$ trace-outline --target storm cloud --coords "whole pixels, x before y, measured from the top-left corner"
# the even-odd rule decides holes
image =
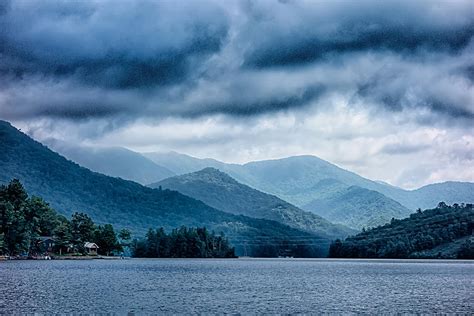
[[[180,81],[189,76],[192,67],[204,57],[219,51],[228,29],[228,23],[224,12],[215,6],[204,6],[192,2],[180,6],[165,2],[115,2],[99,1],[95,2],[37,1],[15,1],[7,4],[1,18],[2,30],[1,36],[2,48],[2,71],[19,79],[35,75],[53,77],[59,80],[74,78],[80,84],[122,89],[164,85]]]
[[[277,4],[272,2],[249,2],[246,8],[248,15],[254,18],[246,25],[243,42],[247,39],[247,33],[251,36],[252,45],[247,53],[246,64],[255,67],[266,67],[302,64],[325,58],[330,59],[339,54],[361,51],[391,51],[408,55],[425,51],[439,51],[456,54],[470,43],[474,30],[474,22],[472,18],[472,4],[459,2],[397,1],[336,1],[332,3],[321,1],[282,1]]]
[[[222,2],[201,0],[178,3],[171,1],[98,1],[76,2],[50,1],[10,1],[3,5],[0,18],[1,90],[0,116],[19,119],[24,116],[59,117],[78,119],[124,115],[134,118],[145,116],[196,116],[220,113],[231,115],[255,115],[314,104],[320,99],[323,91],[347,92],[353,88],[358,97],[392,110],[420,106],[453,118],[474,118],[471,64],[454,65],[453,59],[473,60],[473,2],[401,1],[345,1],[325,2],[303,1],[246,1]],[[385,69],[375,74],[373,69],[360,70],[353,62],[353,55],[369,55],[379,60],[376,64],[382,64],[384,56],[395,56],[389,65],[379,65]],[[306,86],[278,82],[264,73],[275,69],[290,72],[293,79],[299,82],[305,81]],[[333,74],[314,82],[306,78],[316,76],[320,64],[331,68]],[[344,85],[334,82],[334,78],[347,69],[357,71]],[[432,79],[444,81],[440,88],[430,89],[421,83]],[[38,84],[45,95],[36,98]],[[443,88],[456,95],[452,96],[438,92]],[[433,74],[440,65],[444,68],[441,74]],[[455,72],[455,67],[464,67],[465,72]],[[11,110],[18,105],[26,110]],[[51,101],[46,95],[56,95]]]
[[[472,1],[380,1],[372,0],[350,1],[219,1],[215,0],[175,1],[38,1],[5,1],[0,4],[0,118],[15,122],[47,137],[59,125],[78,132],[85,139],[107,139],[109,133],[137,126],[157,126],[173,120],[187,120],[186,126],[216,118],[230,130],[233,125],[247,124],[250,131],[253,124],[270,124],[268,117],[283,115],[297,118],[286,132],[301,128],[300,124],[332,124],[317,119],[342,108],[348,116],[339,118],[358,120],[360,113],[368,114],[367,124],[385,117],[392,125],[424,128],[437,126],[447,133],[455,129],[458,136],[471,133],[474,122],[474,5]],[[390,154],[424,152],[430,145],[406,146],[390,140],[373,149],[373,153]],[[355,122],[346,122],[347,130],[339,129],[335,135],[330,127],[319,129],[317,137],[361,137],[350,126],[361,129]],[[237,138],[219,134],[223,138],[211,137],[216,145]],[[270,140],[259,139],[262,145]]]

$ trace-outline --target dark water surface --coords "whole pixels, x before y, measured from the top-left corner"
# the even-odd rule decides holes
[[[69,312],[100,313],[108,312],[123,313],[131,312],[140,313],[311,313],[325,312],[329,313],[352,312],[376,314],[400,312],[415,313],[455,313],[472,314],[474,310],[474,263],[467,261],[393,260],[324,260],[271,259],[202,260],[186,259],[132,259],[126,260],[47,261],[14,261],[0,262],[0,313],[34,313]]]

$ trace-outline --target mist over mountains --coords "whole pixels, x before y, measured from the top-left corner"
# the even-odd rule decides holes
[[[276,221],[231,214],[211,207],[202,202],[175,191],[149,188],[135,182],[107,176],[82,167],[52,151],[40,143],[35,141],[6,122],[0,120],[0,184],[6,184],[12,179],[19,179],[30,193],[41,197],[61,214],[68,216],[77,211],[87,213],[98,224],[112,223],[119,228],[124,227],[131,229],[136,236],[143,235],[150,228],[164,227],[167,231],[183,225],[193,227],[204,226],[217,232],[224,232],[234,246],[238,255],[267,256],[277,256],[283,248],[305,256],[325,256],[332,239],[348,235],[349,229],[333,225],[334,231],[314,230],[310,232],[297,229]]]
[[[277,255],[284,247],[310,247],[299,252],[318,256],[327,253],[331,240],[348,236],[363,228],[380,226],[395,218],[403,218],[413,213],[412,203],[418,203],[420,208],[442,198],[449,203],[472,203],[474,183],[449,182],[436,184],[409,191],[366,179],[313,156],[300,156],[274,160],[253,162],[242,165],[228,164],[211,159],[200,159],[177,153],[160,154],[156,153],[143,155],[129,150],[118,148],[106,148],[99,150],[84,147],[54,146],[66,152],[70,159],[77,159],[87,167],[106,173],[110,176],[91,171],[61,156],[22,133],[6,122],[0,121],[0,141],[2,148],[0,155],[0,183],[6,183],[14,178],[19,179],[31,193],[43,197],[62,214],[69,215],[77,211],[85,211],[99,223],[112,222],[119,227],[128,227],[141,234],[151,227],[162,227],[169,229],[182,225],[193,226],[204,226],[227,233],[236,246],[238,254]],[[119,177],[128,178],[145,183],[152,179],[162,179],[147,187]],[[183,174],[178,174],[207,166],[203,169]]]
[[[341,225],[335,225],[323,218],[313,213],[302,210],[293,205],[274,196],[259,191],[238,182],[225,173],[213,168],[209,167],[199,171],[169,178],[150,185],[150,187],[158,188],[160,187],[178,191],[189,196],[202,201],[208,205],[223,211],[238,215],[245,215],[250,217],[274,220],[295,228],[314,233],[315,232],[324,233],[331,236],[350,234],[355,232]]]
[[[474,184],[467,182],[447,182],[429,185],[415,190],[406,190],[377,181],[367,179],[314,156],[297,156],[280,159],[251,162],[246,164],[229,164],[210,158],[202,159],[175,152],[163,153],[154,152],[145,154],[134,153],[137,162],[147,158],[155,164],[157,168],[169,170],[175,175],[191,173],[210,167],[224,172],[239,182],[257,190],[273,195],[302,209],[319,215],[333,222],[357,229],[376,226],[387,222],[392,218],[404,218],[419,208],[424,209],[433,208],[441,201],[451,204],[456,203],[472,203],[474,199]],[[86,160],[82,158],[92,156],[88,147],[77,151],[67,150],[62,153],[73,161],[82,161],[86,167],[96,171],[103,171],[99,164],[100,160]],[[121,177],[124,173],[113,173],[114,157],[103,155],[103,161],[109,161],[107,174]],[[126,164],[121,167],[131,173],[136,168],[141,168],[140,164]],[[147,185],[147,179],[143,178],[139,182]],[[162,180],[159,174],[157,182]],[[126,153],[132,155],[131,150]],[[61,152],[61,148],[56,149]]]
[[[143,184],[153,183],[175,175],[174,172],[153,162],[141,155],[135,152],[122,147],[105,147],[105,148],[85,146],[76,146],[54,140],[50,140],[45,143],[52,149],[60,153],[67,158],[77,163],[94,171],[107,175],[137,182]]]

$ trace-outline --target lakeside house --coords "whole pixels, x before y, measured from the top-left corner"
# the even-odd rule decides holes
[[[55,245],[55,241],[53,237],[49,236],[43,236],[37,238],[37,244],[41,250],[42,249],[44,250],[42,251],[49,253],[53,252],[53,248]]]
[[[98,248],[99,248],[97,244],[96,243],[86,242],[84,245],[84,247],[88,255],[97,255]]]

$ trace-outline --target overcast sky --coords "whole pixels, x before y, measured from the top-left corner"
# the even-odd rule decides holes
[[[22,1],[2,1],[0,5],[0,117],[21,128],[40,141],[53,138],[76,144],[100,146],[122,146],[139,151],[177,151],[200,157],[210,157],[229,162],[241,162],[306,154],[312,154],[367,177],[407,188],[449,180],[474,181],[474,1],[253,1],[42,1],[26,0]]]

